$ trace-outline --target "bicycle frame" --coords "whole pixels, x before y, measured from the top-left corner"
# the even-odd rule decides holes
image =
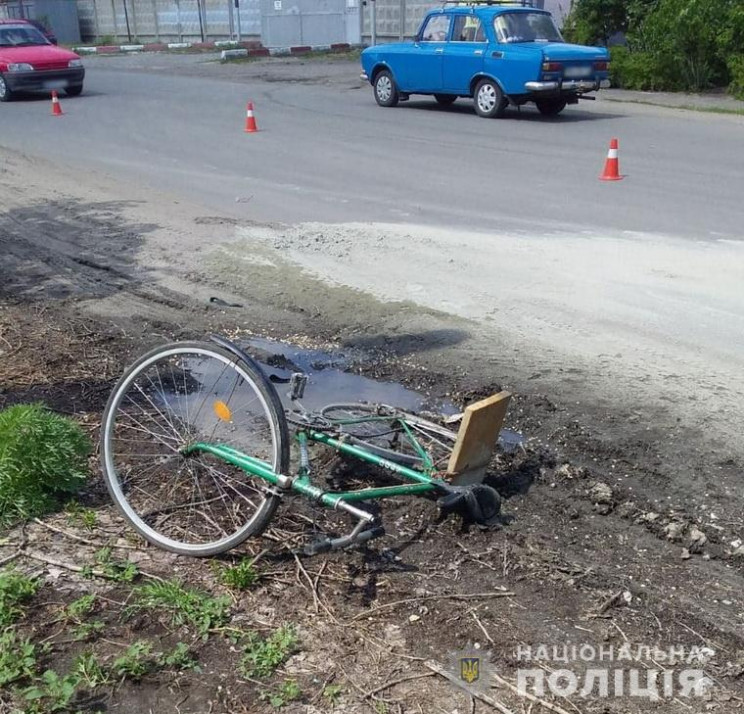
[[[408,432],[414,446],[424,456],[424,470],[419,471],[380,457],[366,450],[312,429],[298,429],[295,434],[301,450],[301,465],[295,477],[275,473],[269,464],[225,445],[200,442],[191,445],[185,454],[201,451],[208,452],[248,473],[284,490],[292,490],[331,508],[341,508],[367,521],[368,512],[348,506],[351,502],[448,491],[448,483],[431,475],[433,468],[430,460],[402,420],[403,426]],[[336,451],[375,465],[410,482],[394,486],[375,487],[346,491],[325,491],[312,483],[307,452],[309,441],[325,444]]]

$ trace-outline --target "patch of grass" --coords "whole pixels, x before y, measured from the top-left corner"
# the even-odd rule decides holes
[[[210,630],[225,624],[229,618],[230,599],[226,596],[215,597],[203,592],[186,587],[178,581],[172,581],[147,583],[135,590],[135,603],[128,608],[128,612],[156,609],[170,613],[172,624],[177,626],[190,625],[203,637],[207,637]]]
[[[341,694],[343,690],[340,685],[327,685],[324,689],[322,694],[323,698],[327,700],[331,707],[335,707],[339,700]]]
[[[59,494],[77,492],[84,484],[88,475],[87,458],[92,450],[89,438],[77,423],[50,411],[41,405],[30,405],[16,405],[0,411],[0,526],[6,526],[18,520],[40,515],[56,507]]]
[[[265,678],[269,676],[290,656],[297,646],[298,638],[292,626],[282,626],[266,638],[262,638],[255,632],[249,634],[248,642],[244,646],[244,654],[239,665],[239,670],[242,675],[248,678]]]
[[[128,560],[116,560],[112,558],[112,549],[109,547],[105,547],[96,552],[94,557],[98,570],[98,574],[93,566],[85,566],[82,572],[83,577],[92,578],[97,574],[117,582],[131,582],[139,575],[139,570],[136,564]]]
[[[83,641],[93,639],[94,636],[100,634],[105,627],[105,623],[101,621],[96,620],[89,622],[84,622],[79,624],[72,630],[72,634],[76,640]]]
[[[32,704],[30,711],[39,713],[54,712],[68,710],[77,693],[77,689],[80,682],[79,678],[74,672],[61,677],[55,670],[46,670],[34,685],[24,690],[24,697]],[[29,714],[27,709],[24,714]]]
[[[160,665],[165,668],[177,670],[192,670],[198,672],[202,672],[196,659],[193,655],[188,646],[182,642],[178,642],[172,651],[163,654],[159,659]]]
[[[287,679],[277,691],[262,691],[259,698],[263,701],[267,701],[275,708],[281,708],[293,701],[300,699],[302,695],[302,691],[296,681],[292,679]]]
[[[744,109],[712,106],[706,107],[688,104],[684,104],[676,105],[650,101],[610,97],[603,97],[603,100],[618,103],[627,103],[673,109],[706,113],[722,114],[744,116]]]
[[[4,627],[13,623],[24,613],[21,604],[31,598],[39,588],[39,581],[28,577],[19,572],[12,569],[0,570],[0,627]]]
[[[80,621],[86,616],[91,613],[95,605],[96,598],[95,594],[87,594],[71,602],[65,609],[65,616],[67,620]]]
[[[260,576],[253,564],[253,559],[245,558],[235,565],[224,567],[220,572],[219,577],[222,584],[229,588],[237,590],[244,590],[250,587],[256,583]]]
[[[68,502],[65,507],[67,515],[67,520],[70,525],[82,527],[86,530],[91,531],[97,526],[97,515],[95,510],[83,506],[78,502],[73,500]]]
[[[144,640],[138,640],[128,647],[122,656],[115,659],[111,666],[111,672],[118,677],[131,679],[137,681],[149,672],[155,669],[155,664],[151,656],[152,645]]]
[[[97,658],[93,652],[88,651],[80,655],[75,661],[73,668],[73,673],[78,677],[79,681],[89,689],[94,689],[99,686],[109,683],[110,679],[110,675],[108,671],[102,667]]]
[[[299,55],[289,55],[302,60],[309,60],[330,62],[337,61],[360,61],[361,49],[352,49],[345,51],[319,50],[306,53]]]
[[[63,616],[66,621],[75,627],[72,628],[72,635],[78,640],[86,640],[91,638],[102,630],[105,626],[103,622],[99,621],[93,621],[87,622],[83,619],[94,610],[96,602],[96,598],[95,594],[88,594],[81,597],[71,603],[65,608]]]
[[[0,690],[12,683],[33,677],[36,669],[36,648],[29,638],[21,638],[13,628],[7,628],[0,635]]]

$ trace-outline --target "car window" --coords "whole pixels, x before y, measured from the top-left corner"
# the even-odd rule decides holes
[[[439,14],[430,16],[426,23],[422,32],[422,41],[446,41],[448,36],[451,17],[448,15]]]
[[[21,46],[44,45],[49,44],[42,34],[33,27],[28,25],[12,25],[8,26],[0,26],[0,47],[16,47]]]
[[[494,28],[499,42],[563,42],[562,38],[550,15],[542,13],[520,13],[515,12],[501,14],[494,18]]]
[[[485,35],[483,26],[479,18],[471,15],[459,15],[455,17],[452,40],[459,42],[485,42]]]

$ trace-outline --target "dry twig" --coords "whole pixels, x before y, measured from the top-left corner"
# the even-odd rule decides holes
[[[367,617],[376,612],[403,604],[432,600],[452,599],[457,600],[483,599],[515,596],[514,592],[503,590],[483,593],[459,594],[427,595],[419,597],[409,598],[382,604],[364,612],[358,614],[351,618],[351,622]]]
[[[523,692],[507,680],[492,672],[492,678],[498,683],[502,684],[516,693],[520,696],[525,698],[557,714],[570,714],[567,711],[559,706],[545,700],[539,698],[527,692]]]

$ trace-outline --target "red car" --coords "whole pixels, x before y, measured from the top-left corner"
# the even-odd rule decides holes
[[[75,53],[51,44],[35,26],[25,20],[0,20],[0,102],[10,100],[15,93],[25,91],[40,91],[63,90],[70,96],[77,96],[82,92],[85,71],[80,57]]]

